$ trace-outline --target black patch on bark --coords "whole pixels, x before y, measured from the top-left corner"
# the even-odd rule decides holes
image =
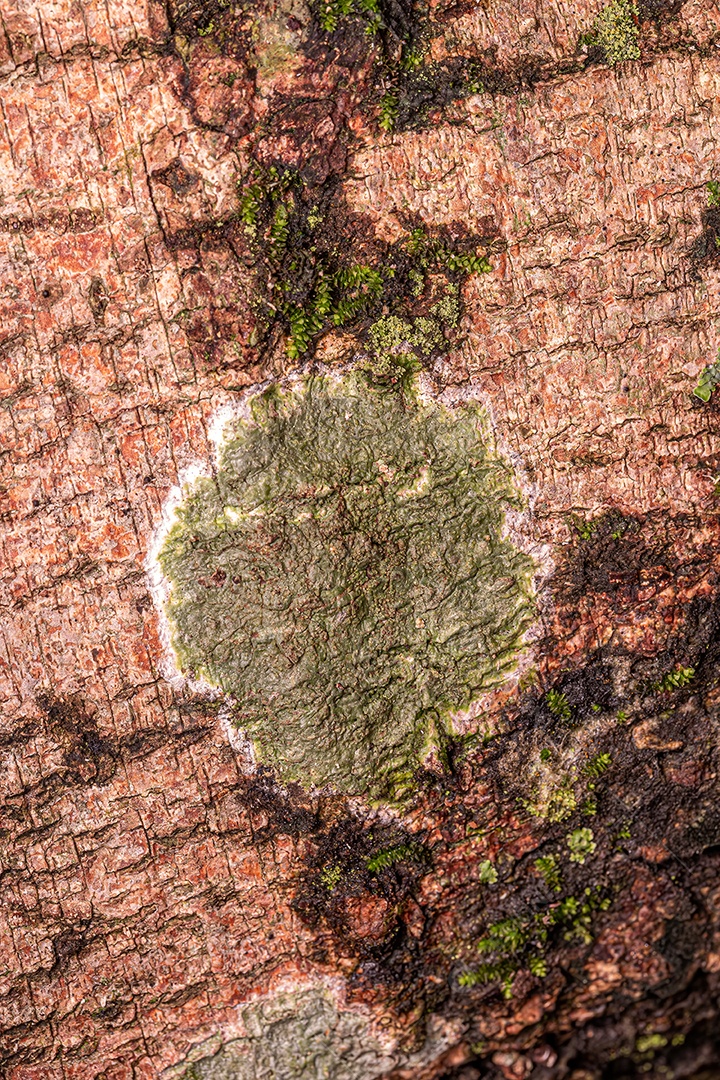
[[[702,231],[692,245],[690,252],[691,261],[696,267],[713,265],[720,260],[720,207],[707,207],[702,214]]]
[[[272,841],[277,836],[291,836],[297,838],[315,833],[320,826],[320,811],[300,785],[293,783],[284,787],[278,784],[271,769],[260,765],[254,774],[242,779],[237,791],[238,801],[250,811],[265,817],[266,823],[254,829],[254,838],[257,843]]]
[[[659,23],[669,20],[677,16],[687,0],[639,0],[638,5],[638,16],[640,21],[647,20],[652,20]]]
[[[64,750],[64,765],[71,779],[77,783],[102,784],[108,783],[117,769],[116,750],[110,741],[100,736],[95,719],[87,711],[84,703],[79,696],[65,697],[56,697],[50,694],[45,694],[38,697],[38,703],[47,717],[49,732]]]

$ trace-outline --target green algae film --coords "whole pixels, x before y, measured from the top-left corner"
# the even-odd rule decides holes
[[[200,478],[188,487],[158,556],[170,589],[166,607],[179,668],[220,688],[233,699],[236,723],[252,736],[261,759],[276,768],[283,779],[388,797],[399,795],[430,745],[448,727],[448,716],[503,680],[513,668],[531,613],[531,560],[503,534],[506,509],[522,505],[508,465],[491,450],[482,411],[474,404],[449,409],[369,386],[359,377],[313,377],[285,392],[276,386],[252,400],[251,415],[228,423],[215,478]]]

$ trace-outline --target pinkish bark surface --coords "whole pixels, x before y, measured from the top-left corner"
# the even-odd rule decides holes
[[[3,845],[0,854],[0,1023],[5,1074],[12,1080],[149,1080],[248,1034],[247,1003],[308,987],[330,987],[341,1013],[357,1015],[379,1047],[366,1075],[600,1079],[614,1054],[647,1076],[715,1076],[720,1065],[717,770],[718,500],[720,449],[717,402],[702,406],[690,393],[720,345],[720,220],[708,204],[707,182],[720,177],[718,8],[708,0],[648,10],[640,21],[641,60],[611,69],[577,45],[599,11],[599,3],[431,3],[426,65],[476,58],[500,88],[433,99],[420,120],[383,133],[376,112],[388,70],[360,30],[322,36],[304,3],[279,0],[185,13],[153,1],[7,3],[0,26],[0,731]],[[245,389],[293,370],[281,336],[258,345],[256,299],[261,283],[238,212],[237,183],[255,161],[297,165],[310,188],[337,182],[347,218],[373,244],[396,241],[412,222],[471,231],[491,257],[492,271],[465,280],[462,340],[433,362],[437,388],[470,386],[489,408],[498,440],[517,465],[532,503],[523,539],[545,559],[531,680],[496,697],[489,708],[501,750],[480,749],[447,774],[431,762],[410,808],[396,820],[331,796],[279,790],[253,767],[216,704],[171,680],[145,567],[169,495],[185,468],[210,462],[212,419]],[[586,948],[564,944],[543,981],[521,972],[510,1001],[488,988],[458,989],[458,965],[472,965],[486,922],[523,911],[548,827],[521,804],[545,736],[547,688],[590,703],[598,664],[608,667],[608,713],[578,730],[571,752],[580,763],[607,744],[619,765],[592,826],[602,847],[594,875],[613,895]],[[361,874],[346,895],[317,886],[337,834],[362,863],[372,828],[421,837],[433,859],[376,886]],[[679,665],[693,666],[697,681],[679,696],[643,706],[642,690]],[[321,336],[317,353],[331,364],[362,348],[364,326]],[[502,896],[478,885],[478,864],[488,859],[507,870]]]

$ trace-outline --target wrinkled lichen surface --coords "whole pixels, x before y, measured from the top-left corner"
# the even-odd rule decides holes
[[[173,1070],[175,1076],[184,1080],[322,1080],[371,1080],[386,1070],[393,1062],[368,1032],[367,1020],[358,1014],[338,1009],[329,993],[320,988],[280,994],[274,998],[256,1003],[241,1012],[246,1035],[230,1040],[213,1053],[200,1058],[181,1071]]]
[[[450,711],[463,709],[511,670],[529,617],[531,562],[503,533],[506,508],[521,505],[509,466],[492,450],[480,409],[470,403],[454,410],[370,386],[358,376],[313,378],[285,392],[274,387],[252,401],[252,417],[235,419],[226,429],[216,477],[199,479],[188,488],[158,557],[171,588],[167,607],[174,647],[181,669],[201,676],[233,697],[237,723],[253,735],[262,754],[287,779],[334,785],[343,790],[394,793],[409,779],[431,739],[441,743]]]

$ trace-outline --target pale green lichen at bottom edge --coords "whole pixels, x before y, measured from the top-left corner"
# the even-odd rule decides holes
[[[286,390],[277,385],[251,400],[251,416],[232,420],[225,430],[216,477],[198,479],[188,487],[157,558],[170,587],[166,610],[180,670],[220,687],[233,701],[235,722],[253,738],[261,760],[274,767],[283,779],[388,799],[400,798],[430,745],[443,743],[451,713],[463,709],[513,672],[532,613],[532,561],[504,535],[506,509],[523,507],[510,466],[494,450],[482,409],[472,402],[451,408],[371,385],[358,373],[336,378],[315,375]]]
[[[367,1019],[360,1014],[340,1008],[326,988],[317,987],[293,992],[281,993],[272,998],[253,1003],[241,1010],[244,1034],[228,1040],[184,1066],[174,1067],[164,1075],[170,1080],[309,1080],[325,1077],[334,1080],[371,1080],[385,1074],[395,1063],[393,1056],[387,1054],[370,1033]]]

